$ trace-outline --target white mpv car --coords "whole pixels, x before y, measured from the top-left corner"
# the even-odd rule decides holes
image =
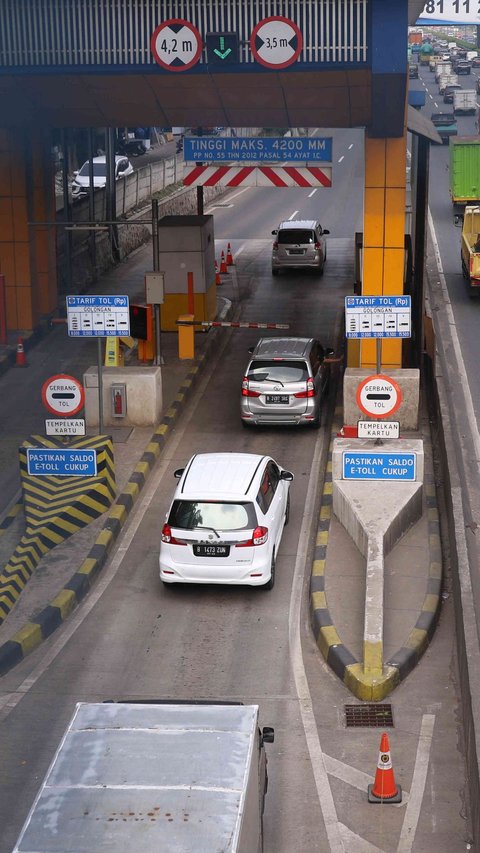
[[[180,480],[162,530],[159,562],[161,580],[166,583],[236,584],[273,588],[275,577],[275,563],[284,527],[288,523],[290,506],[289,489],[294,474],[283,469],[270,457],[253,454],[224,452],[199,454],[192,457],[185,468],[174,472]]]

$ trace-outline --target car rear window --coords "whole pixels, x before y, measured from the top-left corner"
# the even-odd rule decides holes
[[[310,230],[292,229],[283,229],[278,232],[278,244],[313,244],[315,239],[314,232]]]
[[[220,531],[242,530],[255,528],[257,524],[255,509],[251,502],[239,502],[174,500],[168,519],[168,524],[173,527],[186,530],[192,530],[205,528]]]
[[[286,359],[278,360],[271,360],[259,359],[251,362],[248,371],[248,379],[257,382],[268,381],[284,383],[299,382],[305,382],[308,378],[309,374],[306,362],[301,360],[290,360]]]

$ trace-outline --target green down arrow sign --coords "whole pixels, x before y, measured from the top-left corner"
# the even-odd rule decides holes
[[[225,64],[238,62],[238,37],[236,33],[208,33],[206,36],[206,43],[209,64]]]

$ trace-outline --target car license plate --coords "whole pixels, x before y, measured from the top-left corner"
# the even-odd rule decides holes
[[[304,254],[304,250],[302,249],[293,249],[289,250],[289,252],[290,255],[302,255]]]
[[[266,404],[289,404],[289,395],[284,395],[276,394],[274,395],[266,395]]]
[[[193,552],[195,556],[204,557],[229,557],[230,546],[222,545],[217,545],[195,544],[193,547]]]

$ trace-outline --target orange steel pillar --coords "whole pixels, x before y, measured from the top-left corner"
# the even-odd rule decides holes
[[[365,138],[365,181],[362,295],[402,295],[404,286],[406,182],[406,129],[403,137],[386,139]],[[360,346],[349,351],[349,366],[376,368],[376,342],[372,339],[362,339]],[[402,367],[402,342],[398,339],[382,339],[382,370]]]
[[[40,131],[19,129],[13,130],[0,129],[0,158],[3,166],[0,172],[0,272],[5,276],[7,321],[7,330],[27,332],[33,330],[45,316],[49,315],[57,306],[56,259],[56,241],[55,228],[51,226],[30,227],[27,223],[37,221],[42,222],[55,220],[55,199],[50,150],[50,133]]]

